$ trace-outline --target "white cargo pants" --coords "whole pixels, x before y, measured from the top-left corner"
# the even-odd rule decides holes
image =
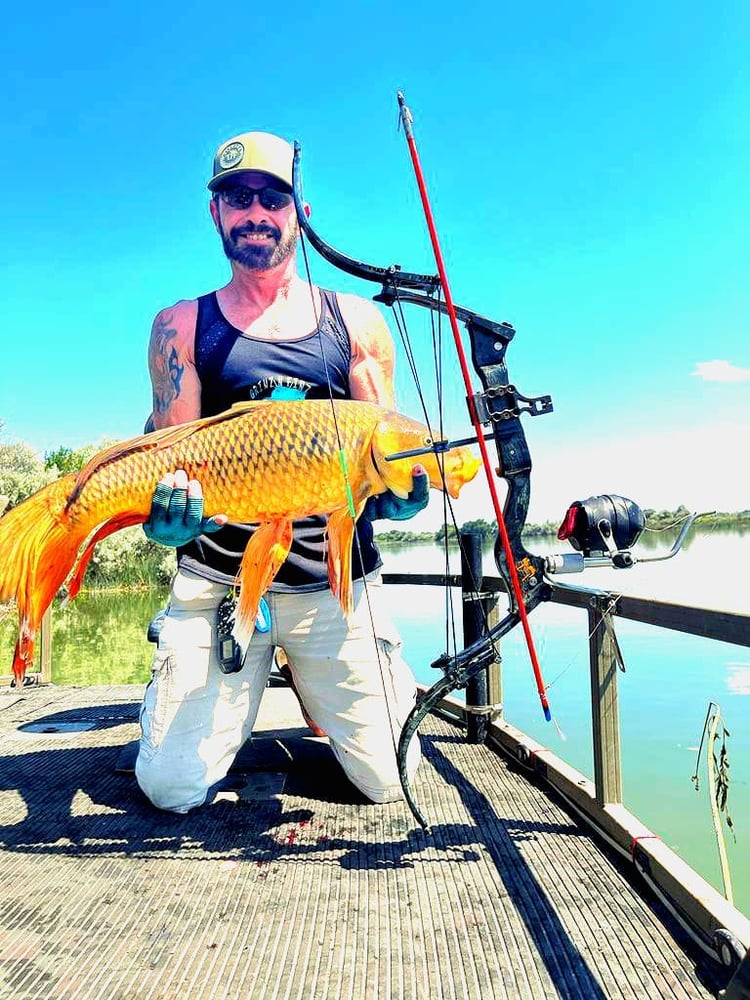
[[[400,730],[415,701],[416,685],[409,668],[399,655],[400,639],[382,606],[382,586],[379,576],[368,579],[366,595],[362,581],[354,584],[355,610],[348,624],[331,590],[291,594],[267,593],[272,623],[269,633],[254,633],[241,671],[224,675],[217,662],[215,625],[217,608],[228,588],[180,570],[173,581],[169,612],[165,618],[141,710],[141,737],[136,767],[136,781],[155,807],[182,813],[205,802],[211,787],[224,778],[243,743],[250,737],[271,668],[274,646],[282,646],[287,654],[298,692],[311,718],[328,734],[332,750],[352,783],[372,802],[388,802],[402,796],[394,750]],[[412,778],[420,759],[418,740],[411,741],[407,763]]]

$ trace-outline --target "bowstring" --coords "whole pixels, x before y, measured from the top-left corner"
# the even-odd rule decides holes
[[[361,542],[356,524],[356,515],[346,459],[335,404],[328,360],[320,323],[320,312],[315,297],[305,236],[301,228],[299,234],[308,286],[318,334],[318,341],[323,364],[342,474],[344,482],[350,516],[354,522],[353,542],[359,558],[363,591],[372,633],[376,659],[383,691],[392,745],[396,757],[398,752],[397,731],[391,705],[386,686],[384,666],[375,623],[375,618],[368,583],[364,569],[364,562]],[[322,306],[322,291],[319,299]]]
[[[433,368],[435,376],[435,396],[438,402],[438,423],[436,435],[423,389],[418,365],[403,308],[403,303],[397,297],[391,308],[404,352],[414,384],[416,393],[425,423],[432,438],[444,439],[443,346],[443,331],[440,312],[430,311],[430,325]],[[443,571],[447,582],[450,575],[450,559],[448,525],[450,519],[458,536],[456,521],[449,495],[444,488],[442,496],[444,533],[441,546],[443,562]],[[446,583],[444,598],[445,649],[457,649],[455,616],[448,583]],[[436,456],[444,486],[444,456],[437,452]]]
[[[396,295],[391,311],[412,377],[425,422],[432,439],[436,439],[436,429],[440,440],[445,440],[444,423],[443,328],[441,310],[430,310],[433,365],[438,412],[437,428],[431,418],[422,387],[419,370],[401,301]],[[444,470],[444,453],[435,452],[443,485],[442,495],[444,532],[442,549],[444,573],[446,582],[444,598],[445,648],[456,652],[458,648],[456,617],[451,596],[450,573],[450,524],[460,551],[463,555],[463,545],[451,497],[447,491]],[[320,326],[320,312],[315,298],[305,235],[300,227],[299,237],[317,331],[328,391],[343,477],[351,516],[355,519],[353,499],[334,399],[327,356]],[[376,656],[382,684],[394,752],[398,754],[397,738],[390,702],[387,694],[381,650],[377,638],[373,607],[365,575],[361,579],[375,646]],[[353,538],[362,567],[364,563],[360,537],[355,527]],[[487,612],[480,600],[479,607],[485,630],[489,632],[490,626]],[[479,596],[480,586],[469,567],[471,591]],[[442,288],[435,295],[438,302]]]
[[[446,581],[444,600],[445,648],[455,654],[459,647],[455,609],[451,597],[450,535],[449,526],[453,528],[454,537],[459,549],[459,554],[464,555],[464,545],[459,529],[452,500],[446,488],[444,469],[444,453],[435,452],[443,482],[442,500],[444,532],[442,542],[443,570]],[[444,403],[444,372],[443,311],[438,308],[430,311],[430,321],[433,369],[435,374],[435,391],[438,409],[437,431],[441,440],[445,440]],[[401,302],[397,293],[392,309],[395,322],[414,383],[417,395],[427,427],[434,441],[436,436],[422,387],[419,370]],[[480,591],[480,581],[474,577],[473,570],[467,559],[466,563],[471,591],[478,598]],[[483,601],[478,601],[478,607],[485,632],[490,630],[489,616]],[[439,287],[433,296],[439,305],[443,288]]]

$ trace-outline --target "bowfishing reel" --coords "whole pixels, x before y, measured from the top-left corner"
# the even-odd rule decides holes
[[[551,574],[582,572],[585,568],[606,566],[625,570],[640,562],[660,561],[671,558],[679,551],[690,528],[700,514],[694,513],[687,518],[669,554],[636,559],[631,550],[645,528],[645,517],[640,507],[633,500],[614,494],[605,494],[574,502],[570,505],[558,531],[558,539],[569,541],[576,552],[545,557],[545,571]]]
[[[559,529],[557,537],[561,540],[568,540],[574,549],[586,558],[609,555],[612,563],[616,568],[628,568],[634,564],[630,550],[640,536],[645,526],[645,517],[641,509],[634,501],[621,496],[608,494],[593,497],[571,504]]]

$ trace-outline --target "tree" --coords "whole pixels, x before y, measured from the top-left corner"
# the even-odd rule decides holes
[[[496,537],[498,529],[495,520],[491,523],[483,519],[477,519],[468,521],[463,524],[461,530],[480,534],[485,541],[492,540]]]
[[[62,445],[53,451],[45,453],[44,465],[47,470],[56,468],[60,476],[73,472],[79,472],[94,454],[104,446],[88,445],[79,449],[71,449]]]
[[[7,507],[12,508],[36,491],[42,486],[58,477],[56,469],[45,469],[44,463],[30,446],[22,443],[12,444],[0,443],[0,494],[7,499]]]

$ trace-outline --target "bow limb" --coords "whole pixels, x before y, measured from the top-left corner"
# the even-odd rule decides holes
[[[448,695],[454,690],[464,687],[473,676],[496,659],[498,654],[495,639],[499,637],[494,630],[452,658],[444,656],[431,665],[445,670],[443,677],[419,696],[414,707],[403,725],[397,750],[397,762],[403,794],[414,817],[427,834],[431,831],[417,804],[411,790],[407,768],[407,755],[409,746],[424,718]],[[495,628],[507,633],[518,621],[518,616],[512,612]]]
[[[397,750],[397,758],[400,780],[405,799],[414,817],[426,833],[430,832],[429,825],[417,805],[410,786],[407,768],[407,755],[409,746],[423,720],[452,691],[464,688],[475,675],[499,659],[499,640],[520,623],[520,616],[516,610],[511,610],[503,619],[475,642],[452,656],[444,655],[434,662],[431,667],[443,670],[443,676],[433,685],[419,696],[402,729]],[[531,612],[539,603],[551,597],[551,588],[545,583],[536,588],[528,598],[526,609]]]
[[[430,293],[439,289],[440,281],[439,276],[427,275],[402,271],[398,264],[385,268],[360,261],[343,253],[330,245],[317,234],[309,222],[302,197],[300,164],[301,152],[300,144],[295,141],[294,146],[292,181],[292,190],[298,223],[300,228],[311,244],[322,256],[334,266],[354,276],[378,283],[396,289],[417,289]]]
[[[293,164],[293,195],[298,223],[301,231],[320,255],[334,266],[353,276],[381,285],[381,291],[373,298],[389,307],[396,302],[417,305],[438,313],[447,314],[447,305],[434,297],[441,287],[439,275],[430,275],[402,270],[399,264],[384,267],[365,262],[345,254],[325,241],[312,227],[305,211],[301,185],[301,146],[295,141]],[[460,320],[491,331],[501,331],[506,324],[499,323],[456,304],[455,311]]]

